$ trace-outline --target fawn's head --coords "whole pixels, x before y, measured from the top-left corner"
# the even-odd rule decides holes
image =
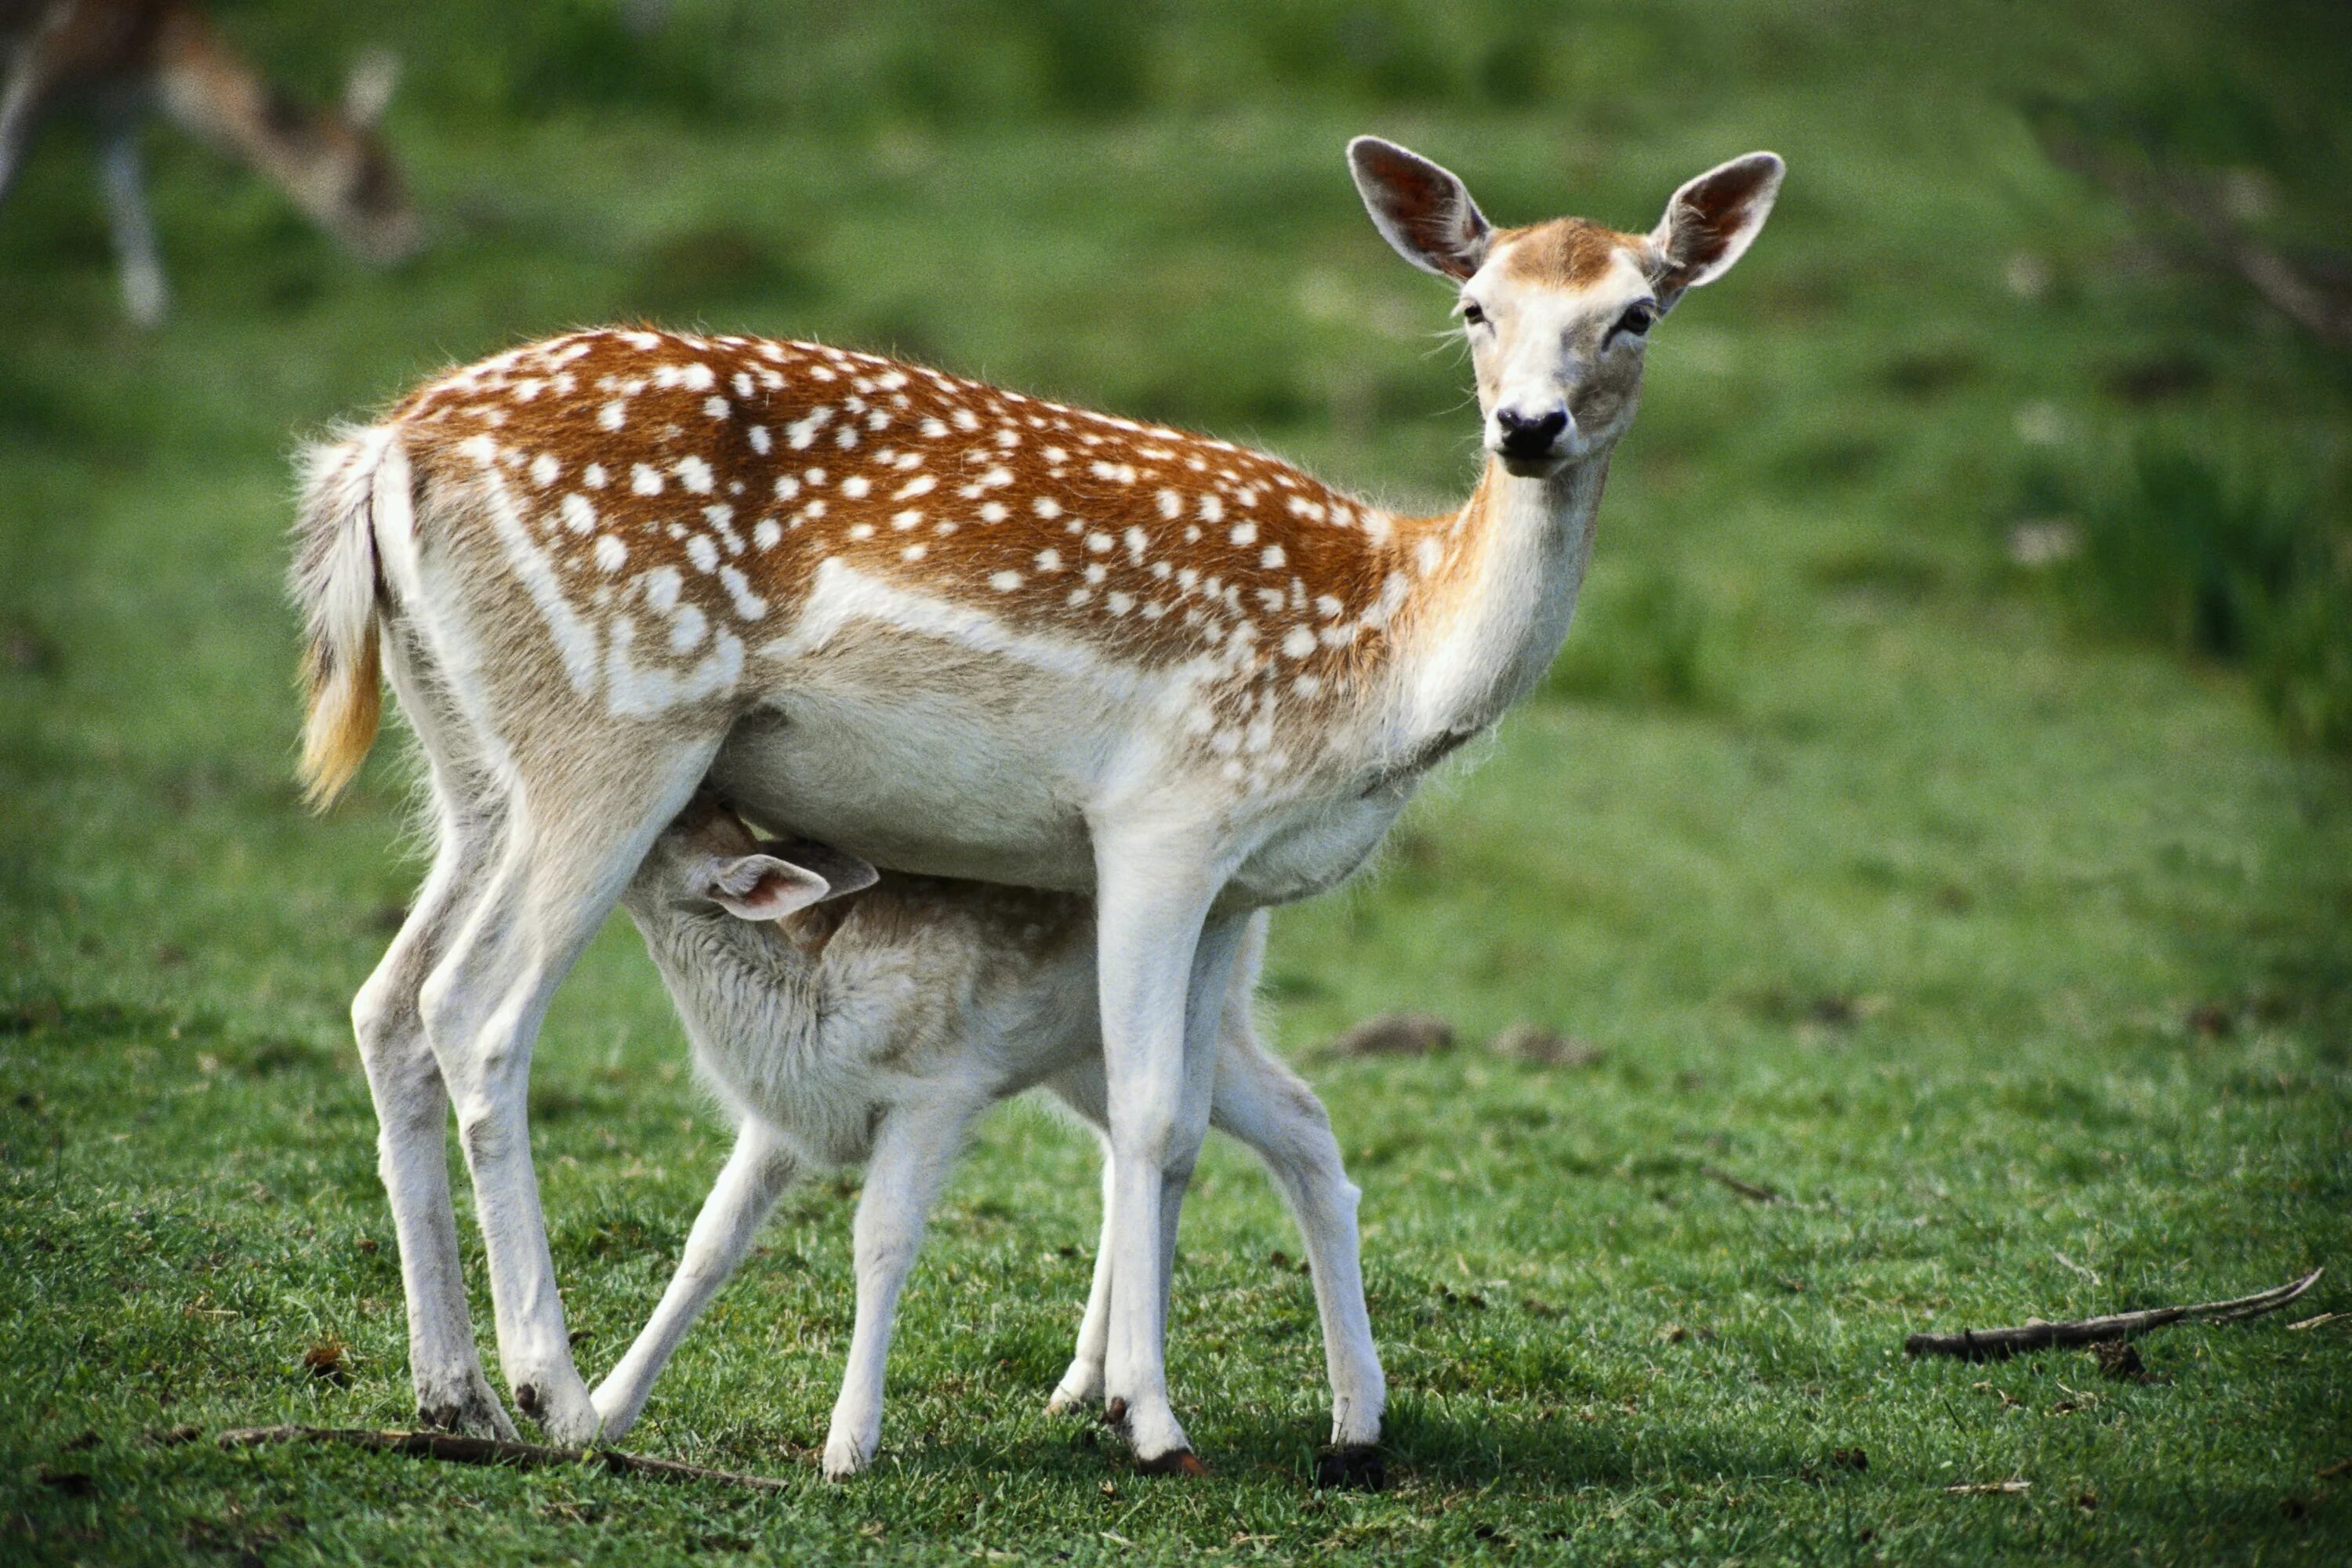
[[[700,795],[655,839],[630,884],[630,898],[640,906],[687,911],[714,906],[741,920],[773,921],[813,904],[869,888],[878,878],[874,867],[856,857],[803,840],[761,842],[731,809],[709,795]]]
[[[1675,193],[1659,225],[1646,234],[1624,233],[1571,216],[1516,229],[1494,229],[1456,175],[1405,149],[1373,137],[1359,137],[1348,147],[1352,174],[1376,226],[1406,260],[1460,284],[1458,308],[1474,361],[1486,448],[1514,476],[1542,478],[1609,447],[1629,425],[1638,401],[1646,335],[1685,291],[1719,278],[1748,248],[1770,210],[1785,171],[1781,159],[1769,153],[1752,153],[1698,175]]]

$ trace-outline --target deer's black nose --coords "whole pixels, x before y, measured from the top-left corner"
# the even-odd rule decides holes
[[[1503,455],[1521,459],[1546,457],[1567,425],[1568,416],[1564,409],[1556,408],[1539,416],[1529,416],[1507,408],[1496,411],[1496,418],[1500,433],[1500,445]]]

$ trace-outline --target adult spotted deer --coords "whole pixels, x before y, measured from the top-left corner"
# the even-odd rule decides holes
[[[662,828],[705,782],[752,817],[898,870],[1094,892],[1109,1135],[1107,1393],[1145,1465],[1180,1466],[1190,1451],[1164,1384],[1164,1304],[1179,1208],[1208,1121],[1219,1015],[1253,910],[1331,888],[1365,861],[1427,770],[1529,689],[1566,636],[1611,453],[1633,417],[1652,324],[1747,250],[1780,184],[1781,161],[1756,153],[1687,182],[1647,234],[1573,219],[1494,229],[1455,175],[1369,137],[1349,157],[1376,226],[1406,258],[1456,287],[1485,423],[1486,468],[1465,504],[1439,517],[1401,517],[1230,443],[1058,405],[838,347],[636,330],[575,331],[432,380],[381,420],[310,452],[294,584],[310,626],[306,774],[322,800],[350,778],[376,729],[380,660],[429,762],[439,849],[411,917],[353,1005],[409,1289],[415,1379],[425,1410],[468,1426],[495,1419],[467,1329],[443,1160],[446,1087],[475,1183],[503,1363],[520,1405],[564,1439],[592,1435],[598,1420],[571,1358],[529,1152],[524,1096],[530,1047],[551,996]]]
[[[702,796],[656,840],[623,896],[692,1038],[698,1066],[735,1115],[739,1139],[652,1320],[592,1397],[608,1441],[626,1432],[685,1331],[740,1261],[764,1215],[796,1173],[862,1159],[868,1169],[856,1219],[856,1321],[823,1458],[826,1475],[840,1479],[866,1468],[878,1441],[891,1321],[929,1210],[976,1121],[995,1101],[1041,1084],[1100,1131],[1106,1121],[1091,908],[1077,896],[894,874],[880,880],[865,863],[812,844],[761,844],[723,805]],[[1220,1008],[1210,1120],[1256,1152],[1277,1180],[1301,1229],[1321,1312],[1335,1416],[1327,1478],[1370,1480],[1385,1388],[1362,1298],[1355,1217],[1358,1198],[1318,1097],[1259,1047],[1250,1016],[1265,919],[1258,915]],[[1076,1361],[1059,1392],[1075,1400],[1101,1386],[1109,1279],[1098,1271]]]
[[[5,86],[0,89],[0,195],[5,195],[45,111],[76,95],[88,99],[100,120],[101,174],[128,313],[143,326],[162,320],[168,294],[145,196],[138,133],[152,103],[185,130],[246,163],[282,189],[300,208],[361,258],[380,263],[400,259],[417,247],[421,225],[376,128],[394,85],[397,67],[387,54],[367,56],[354,68],[340,110],[320,111],[295,103],[265,80],[220,37],[200,9],[184,0],[0,0],[0,56],[6,63]]]

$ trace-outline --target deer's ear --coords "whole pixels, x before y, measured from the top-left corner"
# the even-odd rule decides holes
[[[817,873],[827,882],[830,889],[825,898],[839,898],[875,886],[880,876],[874,865],[850,853],[808,840],[797,838],[761,844],[764,853]]]
[[[1775,153],[1760,151],[1729,161],[1687,182],[1675,192],[1650,239],[1657,262],[1655,283],[1664,300],[1714,280],[1730,268],[1751,244],[1771,209],[1785,173],[1785,163]]]
[[[748,921],[772,921],[822,900],[833,893],[832,886],[818,873],[770,855],[758,854],[713,862],[700,891],[730,913]]]
[[[1364,135],[1349,143],[1348,157],[1353,178],[1377,229],[1402,256],[1421,268],[1457,279],[1468,279],[1484,261],[1493,231],[1462,181],[1449,171],[1398,145]]]
[[[376,48],[362,54],[354,63],[347,78],[342,99],[342,115],[354,129],[371,129],[381,121],[396,87],[401,70],[400,56],[389,49]]]

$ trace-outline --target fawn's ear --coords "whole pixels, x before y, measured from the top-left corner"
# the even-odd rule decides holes
[[[771,855],[758,854],[712,862],[700,891],[730,913],[748,921],[772,921],[826,899],[835,891],[826,879],[815,872]]]
[[[880,879],[877,868],[859,857],[810,840],[795,838],[774,842],[761,841],[762,852],[814,872],[824,879],[830,888],[824,898],[839,898],[874,886]]]
[[[388,48],[371,48],[353,63],[346,79],[342,100],[342,115],[353,129],[371,129],[381,121],[395,89],[401,70],[400,56]]]
[[[1660,268],[1654,282],[1665,305],[1684,289],[1709,283],[1729,269],[1753,241],[1772,207],[1785,173],[1785,163],[1773,153],[1758,152],[1729,161],[1687,182],[1675,193],[1660,223],[1649,237]]]
[[[1428,271],[1457,279],[1467,279],[1484,261],[1493,231],[1461,180],[1446,169],[1400,146],[1374,137],[1361,135],[1349,143],[1348,157],[1353,178],[1375,226],[1393,247],[1408,260]]]

